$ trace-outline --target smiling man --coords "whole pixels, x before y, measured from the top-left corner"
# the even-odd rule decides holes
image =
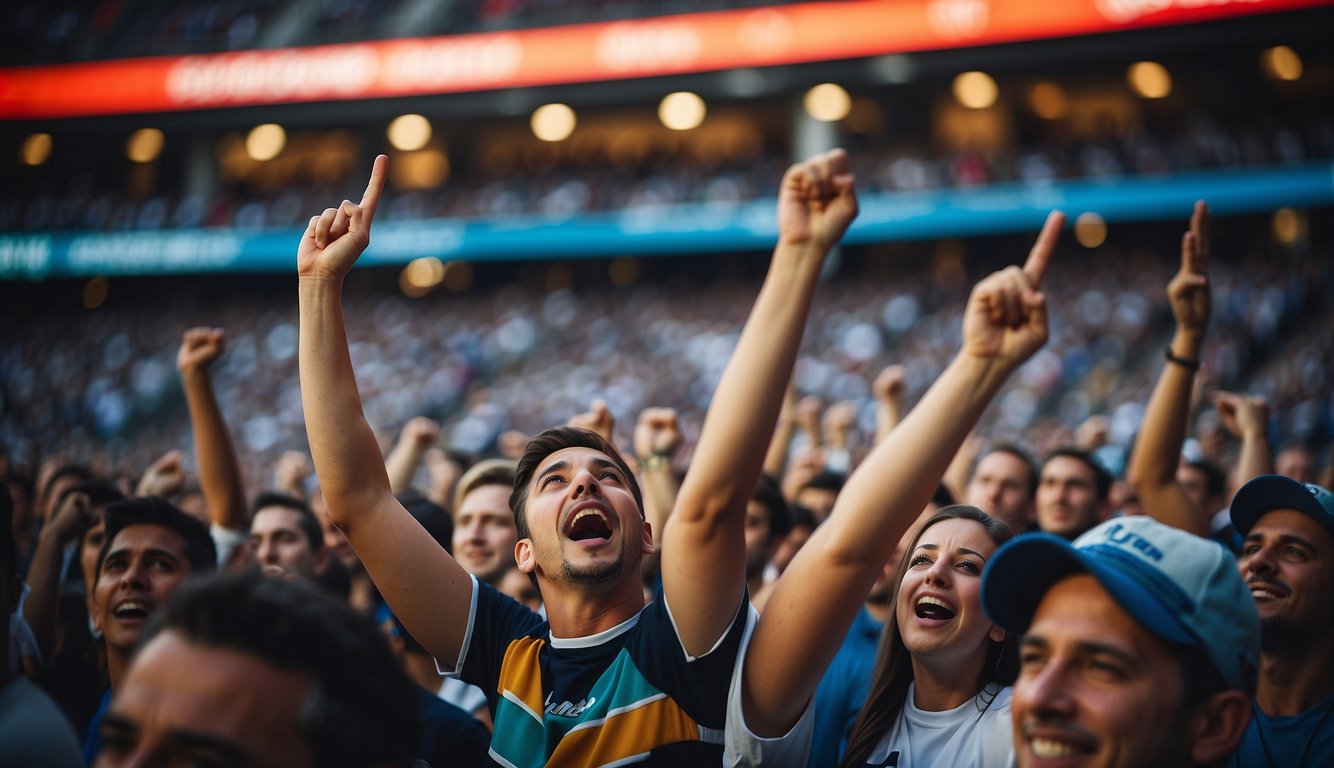
[[[549,430],[530,440],[518,465],[509,505],[516,523],[515,562],[540,585],[547,621],[477,578],[433,541],[394,497],[374,435],[364,417],[351,363],[341,305],[342,280],[369,243],[370,226],[384,186],[387,158],[378,157],[360,205],[347,201],[312,218],[298,248],[301,384],[308,436],[331,519],[344,532],[396,615],[444,669],[486,690],[495,725],[490,757],[498,765],[676,765],[720,762],[728,685],[747,620],[743,519],[790,379],[820,268],[858,211],[846,153],[835,149],[792,167],[781,181],[777,216],[778,240],[768,275],[713,398],[687,475],[661,538],[662,595],[646,606],[639,565],[655,544],[636,479],[616,449],[592,431],[568,427]]]
[[[1277,475],[1265,475],[1249,482],[1237,492],[1230,509],[1234,527],[1244,538],[1240,569],[1253,597],[1261,620],[1261,662],[1255,714],[1233,764],[1240,766],[1334,766],[1334,653],[1329,642],[1334,626],[1334,494],[1322,487]]]
[[[102,636],[105,646],[110,689],[89,725],[85,754],[89,762],[98,752],[100,723],[112,695],[123,677],[131,655],[155,610],[191,575],[214,571],[216,564],[216,551],[207,526],[159,497],[130,498],[110,505],[105,510],[106,543],[97,563],[89,613],[94,627]]]
[[[1016,757],[1019,766],[1215,766],[1232,756],[1250,717],[1259,649],[1259,621],[1230,553],[1220,545],[1140,516],[1108,521],[1071,543],[1052,534],[1038,533],[1017,537],[997,551],[983,577],[982,598],[984,609],[1003,629],[1021,636],[1019,677],[1014,686],[1012,709]]]

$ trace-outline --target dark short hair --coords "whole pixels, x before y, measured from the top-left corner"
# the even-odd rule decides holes
[[[434,502],[418,491],[411,489],[397,496],[398,501],[441,547],[452,554],[453,521],[447,510]]]
[[[141,648],[162,632],[175,632],[191,643],[239,651],[279,668],[310,675],[311,690],[298,716],[298,727],[305,738],[314,765],[336,768],[358,768],[383,762],[406,763],[416,749],[418,724],[415,691],[374,624],[331,596],[299,581],[267,578],[252,570],[189,580],[178,588],[144,633]]]
[[[952,506],[956,503],[953,495],[947,486],[943,482],[938,485],[930,502],[941,508]]]
[[[118,534],[124,529],[134,525],[153,525],[173,531],[183,539],[186,558],[193,574],[212,572],[216,567],[217,556],[216,548],[208,528],[203,522],[189,515],[160,497],[131,497],[110,504],[105,511],[106,538],[97,560],[95,575],[99,576],[106,558]]]
[[[1224,494],[1226,486],[1226,474],[1213,462],[1203,459],[1185,462],[1190,467],[1199,471],[1205,475],[1206,491],[1209,497],[1217,497]]]
[[[56,509],[72,494],[79,493],[87,495],[93,507],[103,507],[126,498],[123,492],[114,485],[105,481],[91,479],[81,481],[63,490],[57,500]]]
[[[509,503],[514,515],[519,540],[531,536],[526,520],[525,508],[529,493],[529,483],[542,460],[560,450],[573,447],[589,448],[605,454],[623,473],[641,516],[644,512],[642,494],[635,476],[615,446],[593,431],[579,427],[559,426],[547,430],[530,439],[516,467],[513,489],[510,496]]]
[[[1063,457],[1076,460],[1084,464],[1093,472],[1096,497],[1099,502],[1105,501],[1109,495],[1112,479],[1111,475],[1090,453],[1071,446],[1057,448],[1049,452],[1043,462],[1043,468],[1054,459]]]
[[[60,466],[49,476],[41,489],[41,498],[45,499],[60,480],[69,477],[75,477],[79,483],[96,479],[96,477],[92,470],[82,464],[68,463]]]
[[[1028,477],[1028,495],[1031,499],[1036,493],[1039,480],[1039,472],[1031,455],[1016,443],[1005,442],[996,444],[978,458],[974,464],[973,471],[974,476],[982,460],[994,453],[1008,454],[1022,462],[1026,469]]]
[[[783,496],[778,481],[768,474],[762,474],[751,498],[764,506],[768,514],[770,540],[786,536],[792,528],[792,517],[787,503]]]
[[[835,493],[840,493],[847,479],[844,474],[825,469],[821,470],[800,486],[800,490],[813,489],[831,491]]]
[[[818,526],[819,522],[815,517],[813,512],[807,507],[796,502],[792,502],[789,506],[789,513],[790,519],[789,534],[793,528],[804,527],[814,530]]]
[[[323,529],[309,504],[300,498],[282,492],[268,491],[258,495],[251,506],[251,518],[252,526],[255,515],[262,509],[275,506],[291,510],[298,514],[298,524],[307,538],[312,552],[316,552],[322,548],[324,543]]]

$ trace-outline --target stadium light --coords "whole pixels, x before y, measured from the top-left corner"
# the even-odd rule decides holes
[[[420,150],[428,144],[432,136],[432,127],[429,121],[424,116],[417,114],[405,114],[394,119],[389,125],[387,131],[387,137],[393,147],[401,151],[413,151]]]
[[[530,121],[532,130],[535,136],[542,141],[553,142],[561,141],[569,137],[575,129],[577,121],[575,113],[569,106],[559,103],[554,103],[541,106],[534,111]]]
[[[1287,46],[1275,46],[1264,51],[1261,57],[1261,65],[1266,74],[1273,79],[1284,81],[1294,81],[1300,79],[1303,73],[1303,62],[1299,55],[1291,48]]]
[[[1149,99],[1159,99],[1168,96],[1172,89],[1172,78],[1167,69],[1159,63],[1151,61],[1141,61],[1131,65],[1126,76],[1131,87],[1139,96]]]
[[[253,160],[261,162],[270,160],[278,156],[284,148],[286,143],[286,134],[282,126],[272,123],[266,123],[254,127],[247,136],[245,143],[247,153]]]
[[[671,93],[664,97],[659,105],[658,116],[663,125],[672,130],[682,131],[696,128],[703,122],[707,109],[704,100],[698,95],[691,92],[681,91]]]
[[[998,87],[994,79],[986,73],[978,71],[970,71],[962,73],[955,77],[952,88],[955,98],[964,106],[971,109],[985,109],[994,105],[998,96]]]
[[[53,139],[49,133],[35,133],[28,136],[21,145],[20,156],[23,163],[30,166],[39,166],[43,164],[49,159],[53,146]]]
[[[1107,237],[1108,230],[1105,220],[1097,213],[1091,211],[1080,214],[1076,219],[1074,227],[1074,234],[1077,241],[1086,248],[1095,249],[1103,245]]]
[[[814,119],[823,122],[835,122],[843,119],[851,112],[852,102],[851,97],[845,89],[835,83],[823,83],[813,87],[806,92],[803,102],[807,114]]]
[[[154,128],[142,128],[134,132],[127,141],[126,152],[128,159],[135,163],[151,163],[159,157],[164,145],[164,135],[161,130]]]
[[[1292,208],[1285,207],[1277,210],[1272,217],[1272,230],[1275,241],[1282,246],[1291,246],[1304,236],[1305,224],[1303,216]]]
[[[94,277],[85,284],[83,291],[83,303],[86,309],[91,310],[99,309],[105,302],[109,293],[109,283],[105,277]]]
[[[1042,82],[1033,86],[1029,93],[1029,103],[1035,114],[1044,119],[1055,120],[1063,118],[1068,113],[1068,102],[1064,90],[1057,84],[1050,82]]]

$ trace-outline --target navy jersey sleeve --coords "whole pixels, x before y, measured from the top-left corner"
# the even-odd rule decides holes
[[[748,596],[744,596],[732,622],[710,651],[699,657],[689,657],[681,642],[664,596],[659,592],[654,602],[646,608],[642,616],[633,651],[637,664],[647,678],[662,690],[669,690],[681,708],[703,727],[722,730],[726,717],[728,689],[747,619],[749,603]]]
[[[456,672],[463,681],[477,686],[486,694],[489,705],[494,712],[501,665],[510,643],[518,638],[546,634],[546,624],[541,617],[523,605],[485,583],[474,578],[474,603],[464,647],[460,656],[461,666]]]

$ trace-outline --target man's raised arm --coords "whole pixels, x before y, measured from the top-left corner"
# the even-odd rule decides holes
[[[833,150],[791,167],[783,177],[778,204],[779,239],[766,279],[712,400],[691,465],[663,537],[661,566],[664,593],[686,651],[701,656],[711,649],[736,614],[744,593],[743,522],[746,503],[755,490],[786,386],[791,375],[818,275],[827,254],[843,235],[859,209],[845,151]]]
[[[184,331],[178,352],[177,363],[190,416],[201,491],[211,522],[224,530],[244,532],[250,527],[247,501],[236,452],[215,395],[209,371],[211,365],[224,353],[225,331],[221,328],[196,327]]]
[[[1127,466],[1127,481],[1138,493],[1145,513],[1159,521],[1206,538],[1210,533],[1208,513],[1193,503],[1175,479],[1190,417],[1191,394],[1210,314],[1210,288],[1207,277],[1208,243],[1206,231],[1208,208],[1202,201],[1196,203],[1188,232],[1182,235],[1180,269],[1168,284],[1168,295],[1177,326],[1167,351],[1167,359],[1149,401],[1140,431]]]
[[[747,727],[762,738],[782,735],[796,722],[819,683],[853,619],[901,537],[929,502],[956,450],[1008,376],[1045,343],[1048,335],[1045,298],[1039,289],[1065,218],[1058,212],[1050,215],[1023,268],[1012,266],[981,281],[973,290],[964,315],[963,342],[959,353],[913,409],[873,450],[846,482],[828,519],[819,527],[779,579],[752,638],[744,664],[742,694]]]
[[[343,530],[380,591],[417,640],[440,660],[456,659],[465,636],[472,588],[467,574],[395,500],[375,436],[366,422],[349,354],[341,301],[343,279],[369,243],[370,228],[384,183],[388,158],[382,155],[376,159],[368,187],[359,205],[347,200],[311,219],[298,248],[300,327],[299,360],[303,407],[312,457],[332,522]]]

